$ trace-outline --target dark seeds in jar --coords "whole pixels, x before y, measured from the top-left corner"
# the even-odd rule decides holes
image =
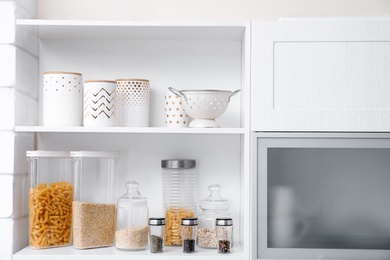
[[[230,253],[230,241],[226,240],[219,240],[219,253]]]
[[[191,253],[195,252],[195,240],[193,239],[185,239],[183,242],[183,252],[186,253]]]
[[[151,243],[150,248],[151,253],[159,253],[163,252],[163,239],[160,237],[155,235],[151,235],[150,240],[151,240],[150,243]]]

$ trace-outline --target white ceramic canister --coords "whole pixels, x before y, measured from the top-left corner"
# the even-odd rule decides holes
[[[116,79],[117,87],[117,100],[118,122],[118,126],[133,127],[149,127],[149,80],[143,79]]]
[[[89,127],[111,127],[116,126],[116,82],[108,80],[86,80],[84,83],[84,126]]]
[[[170,91],[167,91],[165,97],[165,122],[167,127],[188,127],[188,125],[189,117],[185,111],[181,101],[180,97]]]
[[[69,72],[43,72],[43,92],[42,96],[43,100],[42,107],[43,111],[42,112],[43,119],[42,121],[44,126],[82,126],[83,106],[83,81],[81,73]]]

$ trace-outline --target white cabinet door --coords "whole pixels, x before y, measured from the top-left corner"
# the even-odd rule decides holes
[[[283,20],[276,22],[253,22],[252,31],[252,62],[251,66],[252,104],[252,130],[257,131],[352,131],[377,132],[390,130],[390,19],[297,19]]]

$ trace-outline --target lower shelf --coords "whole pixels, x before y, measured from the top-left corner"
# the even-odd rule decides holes
[[[79,250],[75,249],[71,246],[65,247],[38,250],[27,247],[18,252],[13,256],[13,260],[69,260],[69,259],[76,260],[105,260],[109,259],[114,260],[128,260],[131,256],[138,260],[139,259],[145,260],[149,259],[153,260],[162,258],[167,259],[181,259],[184,257],[198,259],[208,257],[205,259],[213,258],[213,259],[236,260],[244,259],[244,254],[242,249],[239,245],[233,247],[230,254],[219,254],[216,249],[207,249],[197,248],[195,253],[191,254],[184,254],[181,247],[164,247],[164,253],[157,254],[153,254],[148,250],[130,252],[117,250],[115,247],[109,247],[93,249]]]

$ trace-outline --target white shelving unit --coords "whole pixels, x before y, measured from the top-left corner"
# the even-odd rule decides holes
[[[17,26],[34,32],[39,38],[39,74],[42,83],[42,72],[47,71],[72,71],[82,73],[84,80],[93,79],[142,78],[150,79],[150,127],[133,128],[125,127],[92,128],[76,127],[15,126],[15,132],[31,132],[37,135],[37,148],[43,150],[118,150],[121,156],[116,168],[117,183],[116,188],[118,198],[124,191],[124,183],[131,178],[140,182],[140,190],[147,198],[151,216],[163,216],[161,193],[162,187],[160,160],[172,158],[192,158],[197,160],[198,186],[196,199],[200,200],[208,195],[207,185],[218,182],[223,188],[222,195],[230,201],[234,227],[234,245],[231,255],[219,255],[216,250],[199,249],[195,254],[185,255],[181,252],[181,248],[167,248],[163,254],[152,254],[148,251],[126,252],[117,250],[113,247],[85,250],[75,250],[72,246],[42,250],[34,250],[27,247],[14,255],[13,260],[73,259],[77,260],[96,259],[127,259],[131,257],[138,259],[180,259],[184,257],[194,259],[204,258],[243,259],[250,259],[250,191],[250,112],[250,82],[249,78],[250,36],[250,22],[148,22],[102,21],[18,20]],[[169,87],[180,89],[221,89],[232,90],[241,89],[240,94],[232,98],[227,111],[217,120],[222,127],[217,129],[166,128],[164,118],[164,96]]]

